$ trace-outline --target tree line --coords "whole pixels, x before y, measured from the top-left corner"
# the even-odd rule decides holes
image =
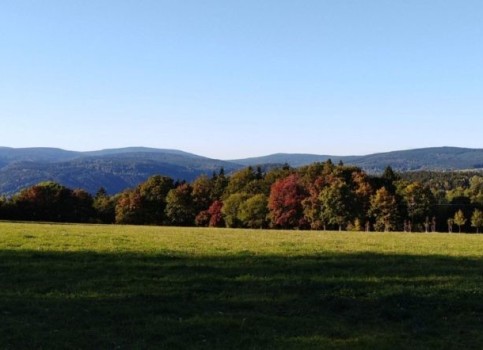
[[[202,175],[190,183],[159,175],[153,176],[137,186],[111,196],[102,187],[94,196],[81,189],[70,189],[54,182],[43,182],[25,189],[11,197],[0,197],[0,219],[64,222],[81,222],[147,225],[159,225],[328,230],[431,232],[439,231],[479,232],[483,224],[483,178],[480,174],[448,173],[420,173],[396,174],[389,166],[380,176],[370,175],[359,168],[342,164],[335,165],[330,160],[295,169],[286,165],[264,171],[259,167],[248,167],[227,176],[222,169],[211,176]]]

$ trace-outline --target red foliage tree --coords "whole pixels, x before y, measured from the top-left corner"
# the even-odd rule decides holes
[[[304,214],[302,202],[308,195],[307,191],[301,184],[297,174],[292,174],[285,178],[276,181],[271,187],[268,205],[272,226],[280,228],[305,228],[307,224],[304,218]]]
[[[221,210],[223,206],[222,202],[216,199],[207,210],[204,210],[198,213],[195,219],[196,226],[223,227],[225,224]]]
[[[217,200],[212,203],[212,204],[208,210],[208,212],[210,215],[209,226],[212,227],[220,227],[224,226],[224,222],[221,209],[222,209],[223,205],[222,201]]]

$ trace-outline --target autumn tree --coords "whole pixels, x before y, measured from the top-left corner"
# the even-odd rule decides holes
[[[285,166],[280,167],[276,167],[269,170],[266,173],[263,180],[268,191],[265,193],[268,197],[269,196],[271,187],[275,182],[279,180],[287,177],[290,175],[295,173],[295,169],[291,168],[288,164],[283,165]]]
[[[215,200],[208,209],[208,212],[210,216],[210,220],[209,221],[208,226],[213,227],[222,227],[225,225],[222,212],[223,204],[220,200]]]
[[[376,220],[374,226],[377,231],[390,231],[396,228],[398,212],[397,208],[397,204],[395,196],[390,193],[385,187],[382,187],[372,196],[371,201],[371,206],[369,212],[371,216]]]
[[[144,224],[144,217],[142,211],[142,199],[138,189],[134,189],[132,190],[127,190],[121,193],[118,198],[116,203],[115,210],[115,222],[119,224],[132,224],[139,225]]]
[[[477,209],[475,209],[472,214],[471,221],[471,226],[476,228],[476,231],[478,234],[480,229],[483,225],[483,212]]]
[[[302,202],[307,196],[307,191],[299,182],[299,177],[295,173],[277,181],[272,185],[268,202],[269,216],[273,227],[284,228],[302,228],[308,224],[304,218],[304,212]]]
[[[125,191],[118,196],[115,208],[115,217],[117,223],[130,224],[145,224],[156,225],[163,224],[166,219],[165,215],[166,199],[168,193],[174,186],[172,178],[157,175],[149,178],[134,189],[129,189]]]
[[[457,225],[459,229],[459,233],[461,233],[461,226],[464,226],[466,223],[467,219],[466,219],[462,210],[459,210],[455,213],[454,218],[454,224],[456,224]]]

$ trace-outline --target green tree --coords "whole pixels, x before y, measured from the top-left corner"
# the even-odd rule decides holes
[[[455,214],[454,217],[454,222],[458,227],[459,229],[459,233],[461,233],[461,226],[464,226],[466,223],[467,219],[466,219],[462,210],[458,210]]]
[[[474,175],[470,180],[470,186],[468,190],[470,199],[472,203],[474,203],[482,205],[483,203],[483,177],[481,176]]]
[[[193,225],[197,213],[192,196],[192,188],[189,184],[185,183],[169,191],[166,200],[166,207],[165,212],[169,224],[181,226],[188,226]]]
[[[354,199],[351,193],[349,186],[342,179],[336,178],[330,185],[323,188],[320,193],[319,198],[321,206],[321,221],[326,222],[331,225],[337,225],[340,231],[342,230],[342,226],[352,219],[352,212]]]
[[[268,206],[268,200],[266,196],[262,193],[253,196],[247,199],[246,201],[242,203],[239,209],[238,217],[244,227],[253,228],[263,228],[267,226]]]
[[[383,187],[392,194],[394,194],[396,189],[395,182],[399,180],[400,180],[400,176],[394,172],[391,166],[387,166],[384,171],[381,177]]]
[[[69,213],[68,217],[70,217],[70,222],[91,222],[95,220],[96,213],[93,207],[93,197],[89,193],[84,190],[80,189],[76,189],[71,192],[72,211]]]
[[[240,209],[242,205],[250,196],[245,193],[234,193],[229,196],[223,203],[223,207],[221,209],[222,214],[227,227],[241,227],[242,223],[239,216],[240,214]]]
[[[221,168],[218,174],[214,173],[211,180],[212,184],[212,189],[211,198],[214,200],[220,200],[223,196],[229,181],[227,177],[225,175],[224,170],[225,169]]]
[[[483,212],[477,209],[475,209],[472,214],[471,221],[471,226],[476,228],[476,232],[479,233],[479,229],[483,226]]]
[[[405,203],[409,219],[410,219],[413,224],[423,222],[425,218],[429,216],[431,209],[435,202],[434,197],[431,191],[428,187],[423,186],[420,182],[412,182],[403,188],[401,195]]]
[[[115,222],[115,217],[116,197],[110,197],[105,189],[101,187],[96,194],[93,201],[93,207],[96,213],[97,220],[103,223],[110,224]]]
[[[196,211],[199,212],[207,210],[215,198],[212,197],[214,185],[213,181],[205,175],[201,175],[193,181],[192,186],[192,193],[193,201]]]
[[[165,176],[155,175],[139,185],[139,192],[141,199],[141,206],[137,209],[141,211],[142,223],[145,224],[158,225],[164,223],[165,219],[166,198],[168,193],[174,186],[173,179]]]
[[[250,193],[249,189],[251,188],[250,184],[257,181],[257,175],[252,167],[248,167],[234,173],[234,174],[230,176],[225,192],[225,197],[237,193]],[[254,192],[250,194],[255,194]]]

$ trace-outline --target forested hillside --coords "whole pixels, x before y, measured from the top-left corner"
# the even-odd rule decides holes
[[[245,165],[266,164],[282,164],[286,163],[294,167],[308,165],[315,162],[321,162],[331,159],[335,164],[341,161],[346,164],[358,166],[366,171],[374,173],[381,173],[388,165],[397,171],[436,170],[476,169],[483,168],[483,150],[452,147],[437,147],[435,148],[427,148],[380,153],[362,156],[344,156],[305,154],[284,154],[282,153],[261,157],[233,160],[232,162]]]
[[[135,148],[117,149],[89,152],[72,152],[55,149],[14,149],[2,148],[0,152],[0,194],[11,195],[25,188],[43,181],[54,181],[72,188],[81,188],[93,194],[101,187],[105,188],[108,193],[114,194],[136,185],[155,174],[164,174],[178,180],[192,181],[201,174],[210,174],[214,171],[218,172],[221,168],[231,171],[238,169],[242,166],[231,163],[199,156],[181,151],[144,148]]]

